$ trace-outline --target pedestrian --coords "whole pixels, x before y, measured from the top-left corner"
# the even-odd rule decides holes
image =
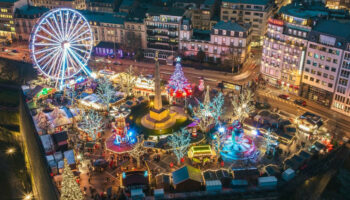
[[[89,176],[88,181],[89,184],[91,182],[91,178]]]

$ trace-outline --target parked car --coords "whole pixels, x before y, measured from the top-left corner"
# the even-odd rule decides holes
[[[15,48],[14,50],[13,48],[12,53],[18,53],[18,52]]]
[[[291,98],[287,95],[285,94],[282,94],[278,95],[278,97],[286,100],[289,100]]]
[[[298,105],[304,106],[308,105],[305,103],[307,102],[301,99],[298,99],[293,102]]]
[[[112,64],[116,65],[121,65],[123,64],[119,61],[117,61]]]

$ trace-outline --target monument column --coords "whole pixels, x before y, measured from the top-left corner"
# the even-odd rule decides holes
[[[154,105],[154,109],[159,111],[160,110],[162,109],[162,100],[161,96],[160,79],[160,73],[158,57],[158,51],[156,51],[155,56],[155,88]]]

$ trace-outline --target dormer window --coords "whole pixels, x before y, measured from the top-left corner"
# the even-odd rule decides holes
[[[226,35],[226,30],[224,30],[222,31],[223,35]]]
[[[234,36],[234,31],[231,31],[230,35],[231,33],[231,36]]]
[[[217,34],[218,34],[218,29],[214,29],[214,33]]]

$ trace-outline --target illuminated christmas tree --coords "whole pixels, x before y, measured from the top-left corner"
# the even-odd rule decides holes
[[[177,56],[176,61],[175,70],[170,79],[168,83],[168,91],[171,96],[178,98],[189,96],[192,94],[192,91],[190,83],[188,81],[184,75],[181,64],[181,58]]]
[[[61,192],[61,196],[60,200],[83,200],[84,198],[80,188],[69,165],[68,164],[66,158],[64,161],[64,170],[62,176],[63,178]]]

